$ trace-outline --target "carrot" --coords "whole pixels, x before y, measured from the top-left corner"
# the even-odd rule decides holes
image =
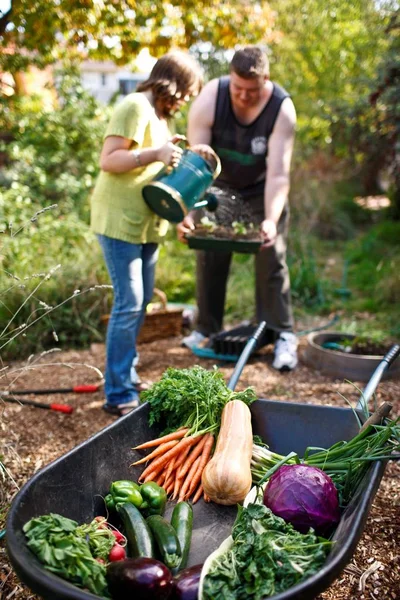
[[[157,456],[165,452],[170,449],[174,446],[180,441],[178,440],[171,440],[171,441],[164,443],[159,446],[152,452],[148,455],[137,461],[131,464],[130,466],[133,466],[141,464],[153,459]]]
[[[173,482],[166,488],[164,488],[168,496],[169,493],[170,495],[170,493],[173,489],[174,482],[173,484]]]
[[[194,492],[201,481],[202,473],[210,457],[214,441],[214,438],[212,434],[207,434],[207,439],[204,445],[203,450],[201,454],[198,469],[189,488],[188,494],[189,496]]]
[[[203,493],[203,487],[201,482],[200,484],[196,492],[196,493],[193,498],[192,503],[195,504],[200,498]]]
[[[177,470],[179,470],[179,468],[186,459],[187,456],[193,446],[194,445],[190,445],[181,453],[180,457],[176,460],[174,467]]]
[[[194,437],[190,436],[180,440],[178,444],[177,444],[172,448],[165,454],[157,458],[150,463],[146,468],[141,475],[139,479],[140,480],[146,477],[150,472],[154,472],[158,473],[159,470],[168,463],[171,459],[177,455],[182,451],[186,449],[187,446],[192,446]]]
[[[144,443],[133,448],[133,450],[145,449],[150,447],[159,446],[159,445],[172,440],[179,439],[185,436],[185,434],[190,430],[187,428],[181,428],[171,433],[166,435]]]
[[[207,440],[207,435],[203,435],[201,439],[197,444],[191,451],[187,461],[182,466],[178,473],[178,478],[183,479],[189,470],[191,466],[197,457],[202,453],[204,445]]]
[[[169,461],[166,471],[165,481],[169,483],[169,480],[174,470],[174,466],[176,461],[176,456]]]
[[[139,477],[138,482],[142,483],[143,482],[154,481],[157,479],[158,473],[158,472],[153,471],[155,472],[152,472],[148,473],[144,479],[140,478]]]
[[[166,472],[164,469],[161,474],[155,479],[155,483],[160,486],[162,487],[164,482],[165,482],[165,478]]]
[[[181,457],[176,461],[175,465],[176,469],[175,482],[174,490],[172,498],[173,499],[177,498],[179,494],[179,489],[182,483],[182,479],[180,477],[179,473],[180,469],[179,468],[185,461],[188,455],[192,448],[192,446],[189,446],[181,455]],[[198,446],[194,446],[195,449]],[[200,438],[200,442],[201,440],[203,438]],[[198,441],[197,445],[200,443]]]
[[[170,488],[172,484],[172,486],[171,490],[173,490],[174,483],[175,479],[174,474],[172,473],[169,478],[169,479],[165,481],[163,486],[164,488],[165,489]]]
[[[192,465],[180,491],[179,495],[178,502],[185,500],[187,493],[192,481],[192,478],[196,472],[202,456],[198,456],[198,457],[194,462]]]

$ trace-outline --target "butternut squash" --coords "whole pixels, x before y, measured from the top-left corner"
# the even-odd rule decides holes
[[[222,412],[221,425],[214,454],[212,458],[203,471],[202,480],[204,492],[216,503],[226,505],[232,505],[243,502],[251,487],[252,477],[250,468],[253,442],[252,436],[251,415],[249,408],[245,403],[239,400],[232,400],[226,404]]]

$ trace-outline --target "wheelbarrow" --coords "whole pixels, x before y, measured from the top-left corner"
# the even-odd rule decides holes
[[[149,406],[143,404],[38,472],[27,482],[15,498],[8,513],[6,542],[10,561],[20,579],[32,590],[46,600],[89,600],[98,597],[77,587],[46,570],[27,547],[22,528],[29,519],[48,513],[58,513],[82,523],[89,522],[97,515],[105,515],[104,497],[112,481],[118,479],[137,479],[141,472],[140,467],[129,467],[140,455],[132,447],[160,435],[162,427],[148,427]],[[350,440],[358,431],[359,426],[352,409],[259,399],[251,405],[254,434],[260,435],[275,452],[285,455],[293,450],[302,456],[307,446],[328,447],[341,440]],[[338,576],[352,556],[364,527],[371,504],[384,472],[386,462],[376,462],[371,466],[344,513],[335,533],[333,549],[319,572],[301,583],[271,598],[275,600],[311,600],[328,587]],[[236,508],[200,501],[193,506],[194,526],[188,566],[202,563],[230,534],[237,512]],[[369,401],[384,372],[400,353],[400,346],[394,346],[372,376],[357,407],[361,421],[364,417],[360,405]],[[258,329],[243,351],[227,385],[233,390],[248,357],[257,341]],[[170,517],[173,506],[169,506],[166,516]]]

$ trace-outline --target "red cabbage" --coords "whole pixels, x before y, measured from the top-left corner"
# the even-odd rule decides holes
[[[312,527],[318,535],[327,535],[339,521],[340,514],[337,490],[332,480],[328,475],[318,468],[302,464],[282,465],[270,478],[264,492],[264,505],[271,509],[274,514],[282,518],[287,522],[291,523],[295,529],[302,533],[307,533]]]

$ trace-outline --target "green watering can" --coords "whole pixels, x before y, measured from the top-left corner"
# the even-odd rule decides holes
[[[153,181],[143,187],[142,195],[149,208],[159,216],[173,223],[180,223],[188,212],[194,209],[205,208],[211,211],[216,210],[218,202],[216,197],[210,193],[206,193],[208,188],[221,171],[221,165],[219,157],[214,153],[216,165],[214,170],[208,161],[199,154],[189,148],[184,151],[178,166],[174,168],[166,167],[159,173]]]

